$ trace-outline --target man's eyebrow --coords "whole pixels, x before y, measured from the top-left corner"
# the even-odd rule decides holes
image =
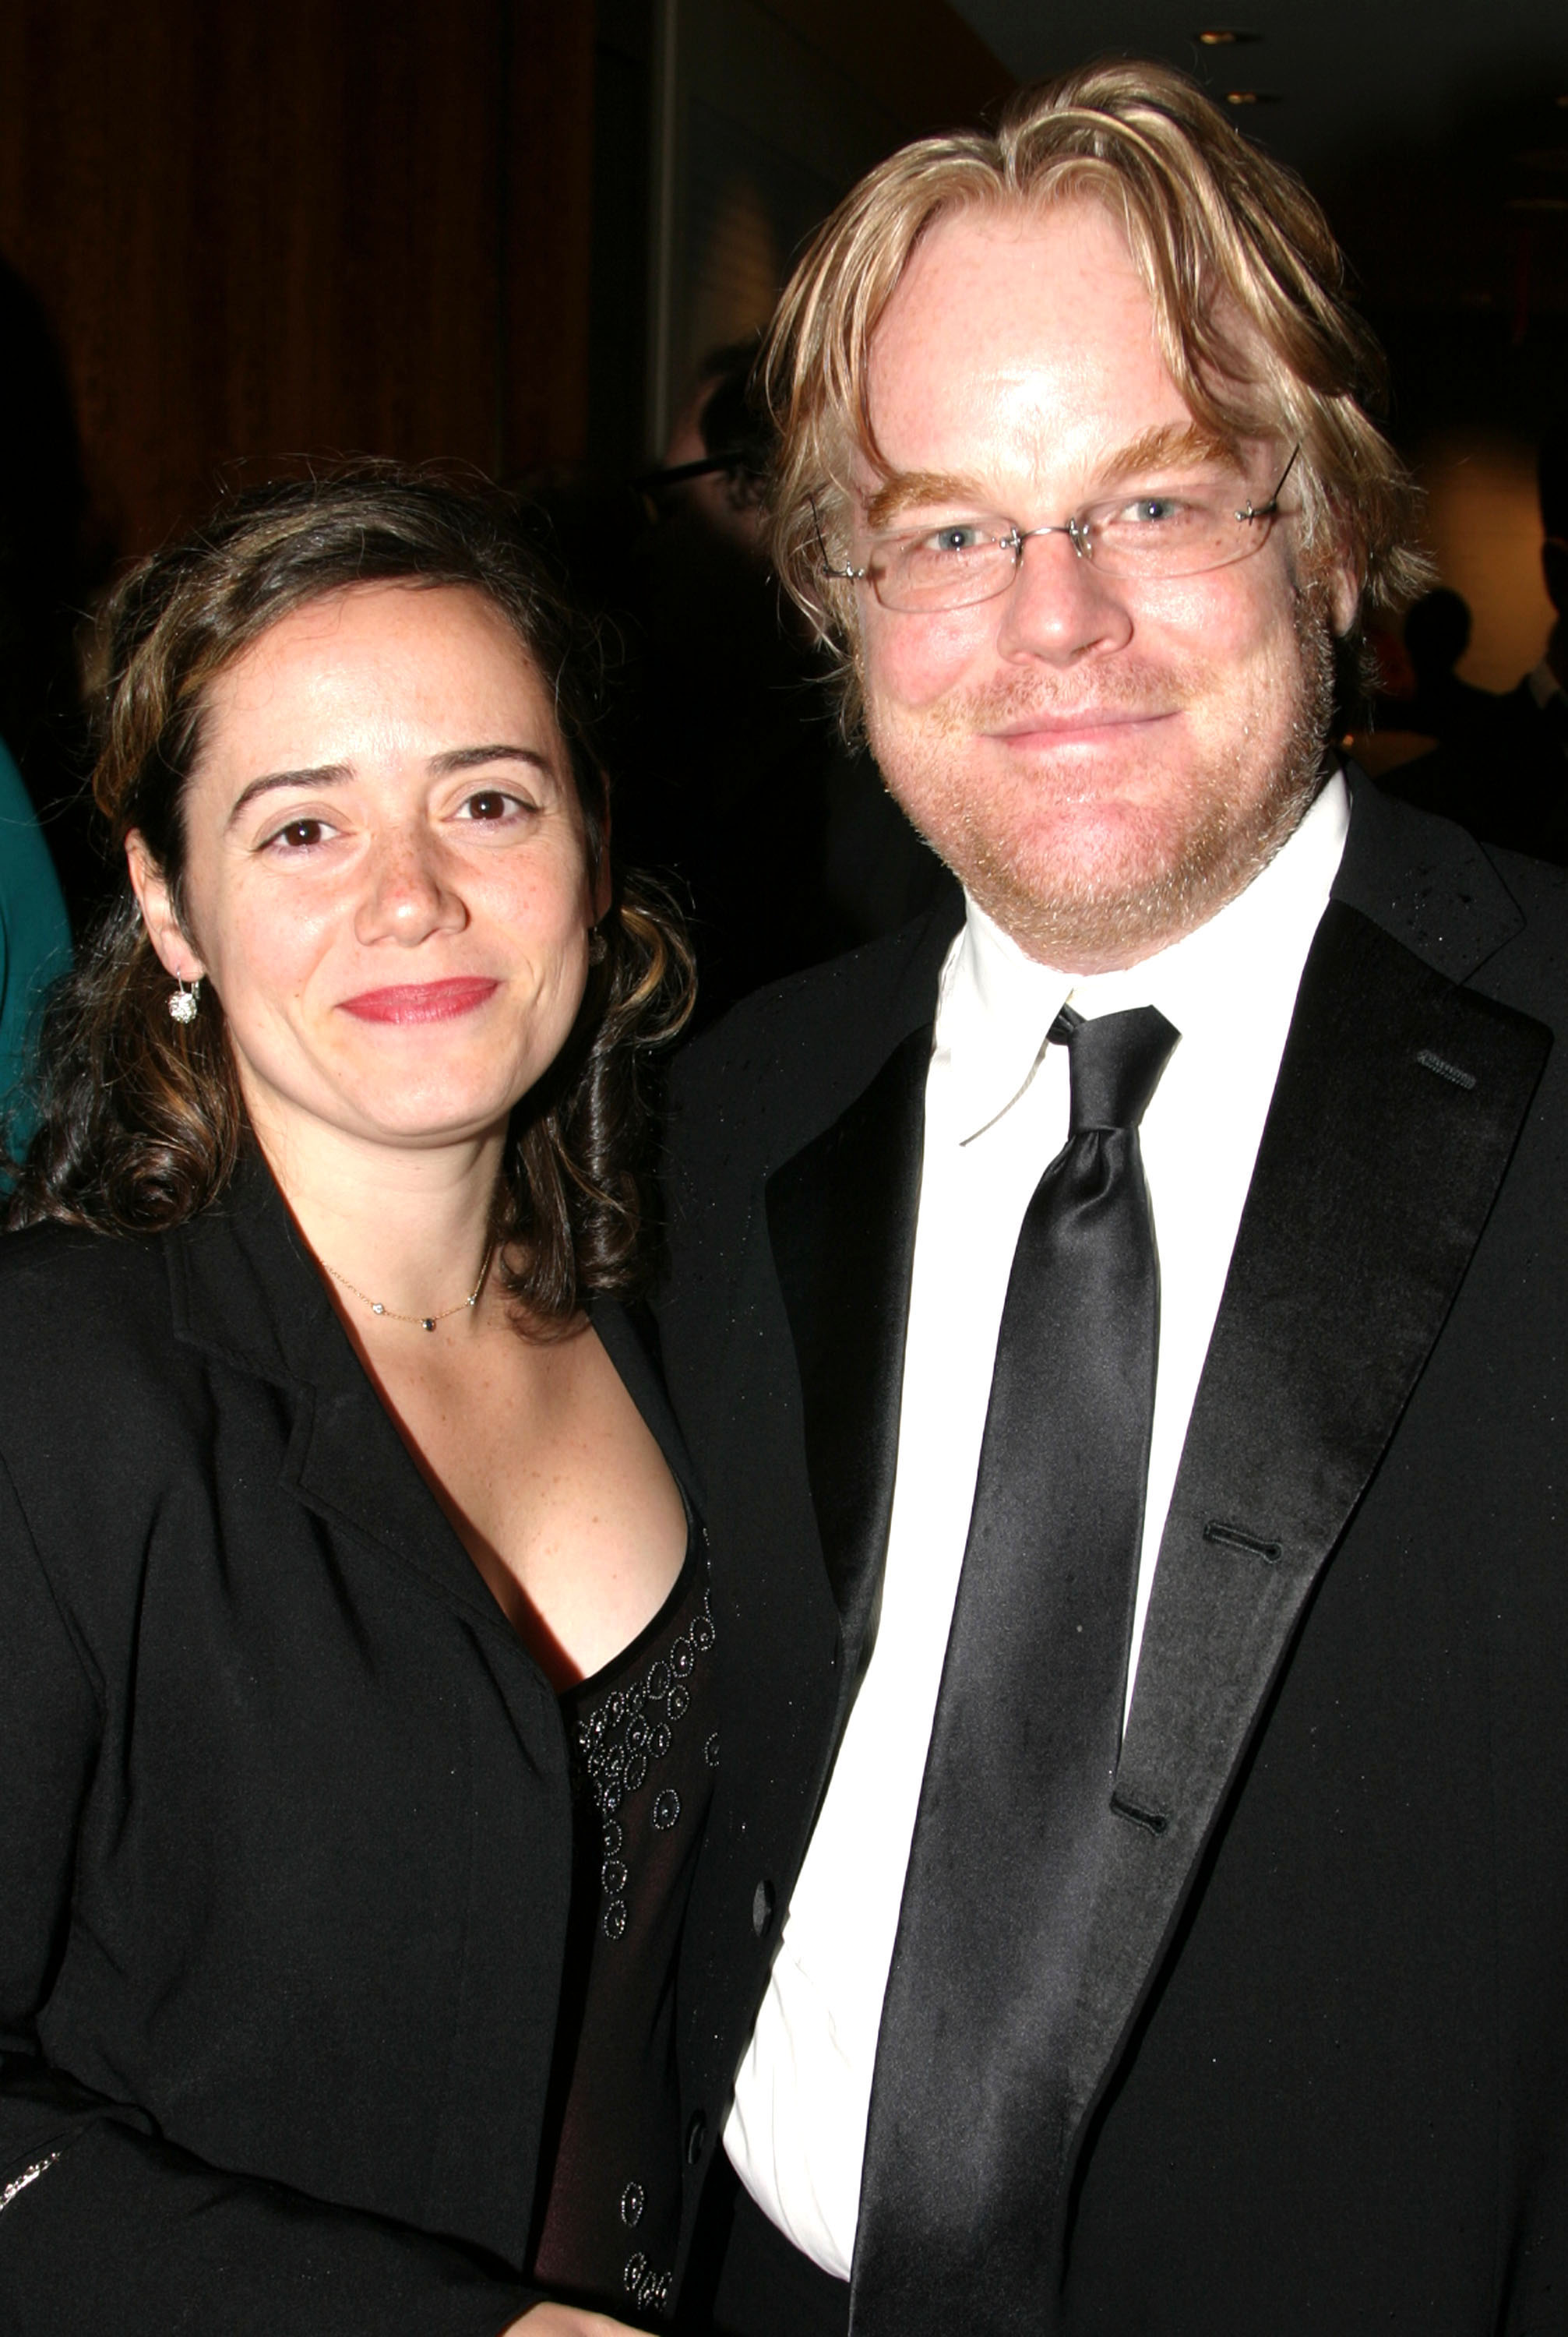
[[[271,772],[260,776],[244,787],[232,806],[226,824],[231,827],[246,807],[260,797],[284,789],[338,786],[352,777],[352,767],[345,762]],[[435,776],[441,777],[501,761],[518,761],[553,776],[555,768],[548,756],[538,750],[513,743],[492,743],[447,750],[431,758],[428,767]]]
[[[926,471],[891,473],[867,504],[867,523],[872,531],[879,531],[909,510],[930,505],[952,505],[981,510],[992,507],[978,482],[965,475]]]
[[[1095,484],[1114,486],[1138,472],[1173,464],[1237,460],[1237,449],[1196,421],[1159,425],[1122,446],[1112,450],[1094,465]],[[867,504],[867,526],[878,533],[908,511],[933,506],[984,511],[995,509],[995,498],[971,475],[925,471],[896,472],[889,474]]]
[[[1193,419],[1184,425],[1172,422],[1152,428],[1122,447],[1110,451],[1096,466],[1095,478],[1106,484],[1120,483],[1135,473],[1169,464],[1215,462],[1236,463],[1240,450],[1219,435]]]

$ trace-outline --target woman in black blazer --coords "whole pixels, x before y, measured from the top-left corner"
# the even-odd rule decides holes
[[[637,1052],[679,1023],[687,983],[681,945],[649,896],[611,890],[579,648],[536,566],[482,501],[384,471],[261,492],[130,579],[113,608],[98,793],[131,879],[45,1031],[46,1099],[0,1254],[0,2326],[9,2331],[583,2337],[621,2326],[564,2296],[646,2320],[667,2310],[681,2174],[669,2029],[674,1943],[716,1745],[706,1704],[713,1636],[679,1442],[626,1315],[639,1232]]]

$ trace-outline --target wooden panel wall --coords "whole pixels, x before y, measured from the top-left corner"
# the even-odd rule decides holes
[[[450,456],[503,472],[580,456],[585,431],[593,16],[580,0],[9,0],[0,11],[0,255],[34,288],[54,324],[76,406],[91,502],[114,552],[139,552],[210,504],[220,476],[258,475],[277,455],[364,451],[411,459]]]

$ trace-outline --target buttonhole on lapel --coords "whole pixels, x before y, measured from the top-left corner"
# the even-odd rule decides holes
[[[1165,1815],[1139,1808],[1114,1793],[1110,1799],[1112,1812],[1144,1829],[1158,1837],[1167,1830],[1169,1821]]]
[[[1429,1048],[1417,1051],[1415,1061],[1448,1082],[1465,1090],[1473,1090],[1476,1084],[1475,1077],[1441,1057]]]
[[[1260,1558],[1269,1564],[1278,1563],[1283,1553],[1282,1544],[1251,1535],[1243,1530],[1217,1520],[1210,1520],[1203,1527],[1203,1539],[1208,1542]]]

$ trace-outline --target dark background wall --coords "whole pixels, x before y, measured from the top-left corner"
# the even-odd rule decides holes
[[[411,457],[450,455],[497,470],[582,455],[586,435],[593,13],[562,0],[12,0],[0,13],[0,252],[37,296],[53,325],[76,412],[93,529],[113,554],[142,551],[211,502],[220,477],[279,454],[348,450]]]
[[[41,801],[67,786],[82,758],[72,734],[76,623],[113,569],[199,514],[221,486],[309,459],[358,452],[466,462],[512,479],[626,481],[663,453],[707,349],[759,326],[801,239],[862,169],[912,134],[981,118],[1021,80],[1110,49],[1169,56],[1237,102],[1238,125],[1301,168],[1325,200],[1393,363],[1392,428],[1430,489],[1430,534],[1443,572],[1475,609],[1467,678],[1500,689],[1537,656],[1550,614],[1540,583],[1533,447],[1568,395],[1568,22],[1560,0],[1250,0],[1243,39],[1210,45],[1176,0],[6,0],[0,7],[0,726]]]

